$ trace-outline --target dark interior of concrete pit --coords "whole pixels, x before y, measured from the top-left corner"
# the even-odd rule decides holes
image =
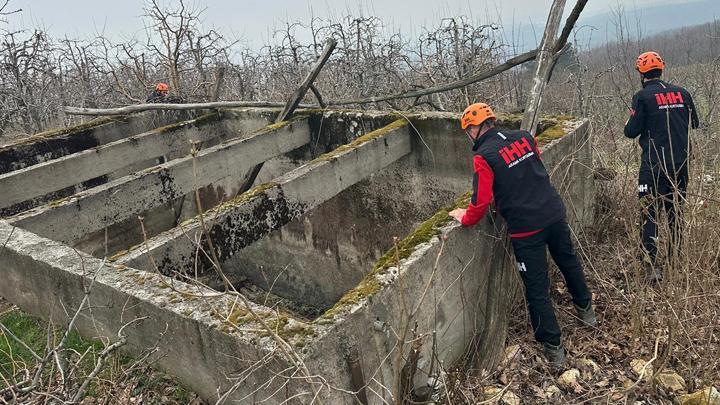
[[[310,318],[318,316],[331,307],[349,290],[355,287],[371,270],[379,258],[392,248],[394,238],[403,238],[425,220],[469,190],[471,186],[471,162],[470,145],[465,135],[458,129],[456,115],[433,114],[413,119],[412,123],[419,133],[413,137],[412,152],[385,169],[349,188],[306,214],[240,251],[222,265],[231,280],[239,280],[240,288],[252,285],[285,299],[279,303],[286,309]],[[221,283],[216,279],[209,284],[220,287]],[[515,120],[506,120],[511,126]]]
[[[296,116],[308,116],[312,141],[305,146],[267,161],[259,173],[255,185],[265,183],[323,154],[331,151],[342,145],[348,144],[358,137],[387,125],[397,118],[383,113],[362,112],[349,110],[328,110],[303,109],[296,111]]]

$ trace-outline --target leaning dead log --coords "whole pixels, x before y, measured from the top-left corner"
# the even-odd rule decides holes
[[[329,101],[326,103],[330,106],[338,106],[354,104],[364,104],[410,98],[414,98],[461,88],[480,81],[488,79],[514,67],[535,59],[538,51],[539,50],[535,49],[509,59],[505,62],[491,68],[459,80],[441,85],[403,93],[392,95],[379,96],[357,99]]]
[[[288,120],[300,104],[300,102],[310,88],[337,45],[337,41],[331,38],[326,41],[323,51],[311,69],[309,73],[294,93],[293,93],[284,106],[283,110],[279,113],[275,120],[276,123]],[[250,170],[245,177],[243,183],[239,189],[238,194],[244,193],[251,188],[264,164],[263,161]],[[317,100],[322,100],[319,96]]]
[[[540,47],[535,74],[533,78],[531,90],[528,99],[522,121],[521,128],[528,130],[534,135],[535,133],[544,90],[553,65],[555,39],[558,31],[565,4],[565,0],[554,0],[551,6]]]

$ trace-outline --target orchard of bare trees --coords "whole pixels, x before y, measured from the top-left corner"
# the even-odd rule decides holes
[[[335,38],[339,44],[317,81],[316,95],[325,100],[340,100],[399,93],[459,79],[504,60],[510,50],[502,38],[500,27],[492,23],[482,24],[463,17],[442,20],[412,40],[388,31],[381,18],[348,16],[338,20],[314,18],[307,22],[287,22],[274,34],[273,43],[256,50],[239,48],[238,41],[211,29],[205,29],[200,22],[203,10],[182,1],[174,8],[163,8],[155,1],[147,1],[144,12],[146,27],[144,37],[121,43],[114,43],[102,36],[88,39],[53,38],[41,29],[10,31],[2,26],[2,75],[0,81],[0,132],[33,134],[49,127],[66,125],[73,119],[62,114],[62,106],[103,107],[141,103],[159,80],[169,83],[173,93],[190,102],[217,100],[282,101],[293,91],[321,50],[325,38]],[[443,94],[374,106],[406,109],[413,106],[444,110],[458,110],[479,92],[512,105],[517,102],[519,84],[517,74],[512,73],[488,82]],[[300,41],[298,37],[311,37],[311,41]],[[10,3],[5,5],[5,13],[13,8]]]

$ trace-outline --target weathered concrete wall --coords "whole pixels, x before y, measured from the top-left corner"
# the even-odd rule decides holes
[[[317,320],[316,324],[335,324],[326,332],[321,332],[308,361],[327,371],[342,364],[328,364],[328,353],[333,352],[331,358],[341,359],[347,357],[347,346],[355,346],[360,353],[364,375],[376,393],[386,393],[382,387],[394,387],[400,368],[408,357],[409,345],[398,342],[398,336],[408,333],[403,342],[420,336],[423,342],[417,382],[423,385],[432,369],[437,373],[438,361],[447,366],[471,358],[479,368],[491,369],[499,358],[505,341],[508,312],[519,283],[514,271],[512,252],[507,243],[501,218],[489,215],[476,227],[467,229],[451,221],[447,214],[449,207],[422,224],[377,262],[371,273],[338,301],[336,305]],[[540,138],[543,148],[543,159],[568,205],[576,207],[575,211],[582,214],[570,219],[574,226],[591,225],[591,205],[581,205],[592,201],[593,187],[592,173],[584,169],[592,164],[587,123],[569,123],[570,134],[556,140]],[[347,386],[351,383],[348,374],[335,373],[339,378],[337,385]],[[466,206],[467,200],[461,200],[454,206]],[[389,394],[380,394],[386,402],[390,400]],[[402,350],[403,356],[398,363],[398,350]],[[370,402],[383,403],[378,396]],[[410,330],[417,324],[414,336]]]
[[[257,388],[257,399],[269,396],[281,387],[284,381],[273,376],[287,369],[287,362],[273,352],[272,345],[262,343],[268,337],[231,328],[233,317],[239,317],[238,304],[229,296],[219,296],[213,291],[167,279],[148,273],[106,263],[61,244],[38,236],[0,221],[0,238],[3,242],[0,295],[25,311],[60,324],[66,324],[84,301],[83,286],[91,286],[90,293],[75,327],[82,335],[93,337],[104,337],[117,342],[119,329],[128,322],[134,325],[126,329],[128,343],[122,350],[137,354],[157,347],[156,363],[207,399],[215,399],[233,384],[231,377],[244,378],[242,386],[234,398],[239,399],[251,394]],[[253,304],[254,311],[272,323],[273,310]],[[278,403],[291,395],[280,389],[272,403]],[[290,383],[289,389],[294,392],[299,388]],[[265,359],[259,366],[253,363]],[[175,289],[168,288],[171,281]]]

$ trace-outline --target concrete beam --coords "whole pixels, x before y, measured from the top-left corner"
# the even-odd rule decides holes
[[[240,250],[305,213],[351,186],[377,172],[411,152],[411,141],[410,130],[405,120],[397,120],[389,125],[358,138],[353,143],[345,145],[269,182],[255,188],[220,206],[208,211],[203,218],[206,224],[213,224],[210,234],[220,260],[225,262]],[[202,230],[199,218],[195,218],[140,245],[118,258],[116,262],[127,264],[133,267],[146,269],[151,268],[149,254],[164,274],[191,271],[195,262],[196,247],[193,241],[200,240]],[[201,257],[198,262],[208,266],[208,261]]]
[[[70,127],[46,131],[0,147],[0,174],[13,171],[111,142],[161,126],[177,120],[179,118],[161,114],[140,114],[136,116],[101,118]]]
[[[87,235],[124,220],[139,215],[148,210],[188,194],[195,190],[229,178],[237,178],[239,184],[241,176],[254,165],[307,144],[310,139],[310,132],[306,117],[267,127],[244,139],[235,139],[201,151],[195,157],[188,156],[127,176],[75,195],[66,200],[42,206],[11,218],[13,224],[52,239],[71,244]]]

